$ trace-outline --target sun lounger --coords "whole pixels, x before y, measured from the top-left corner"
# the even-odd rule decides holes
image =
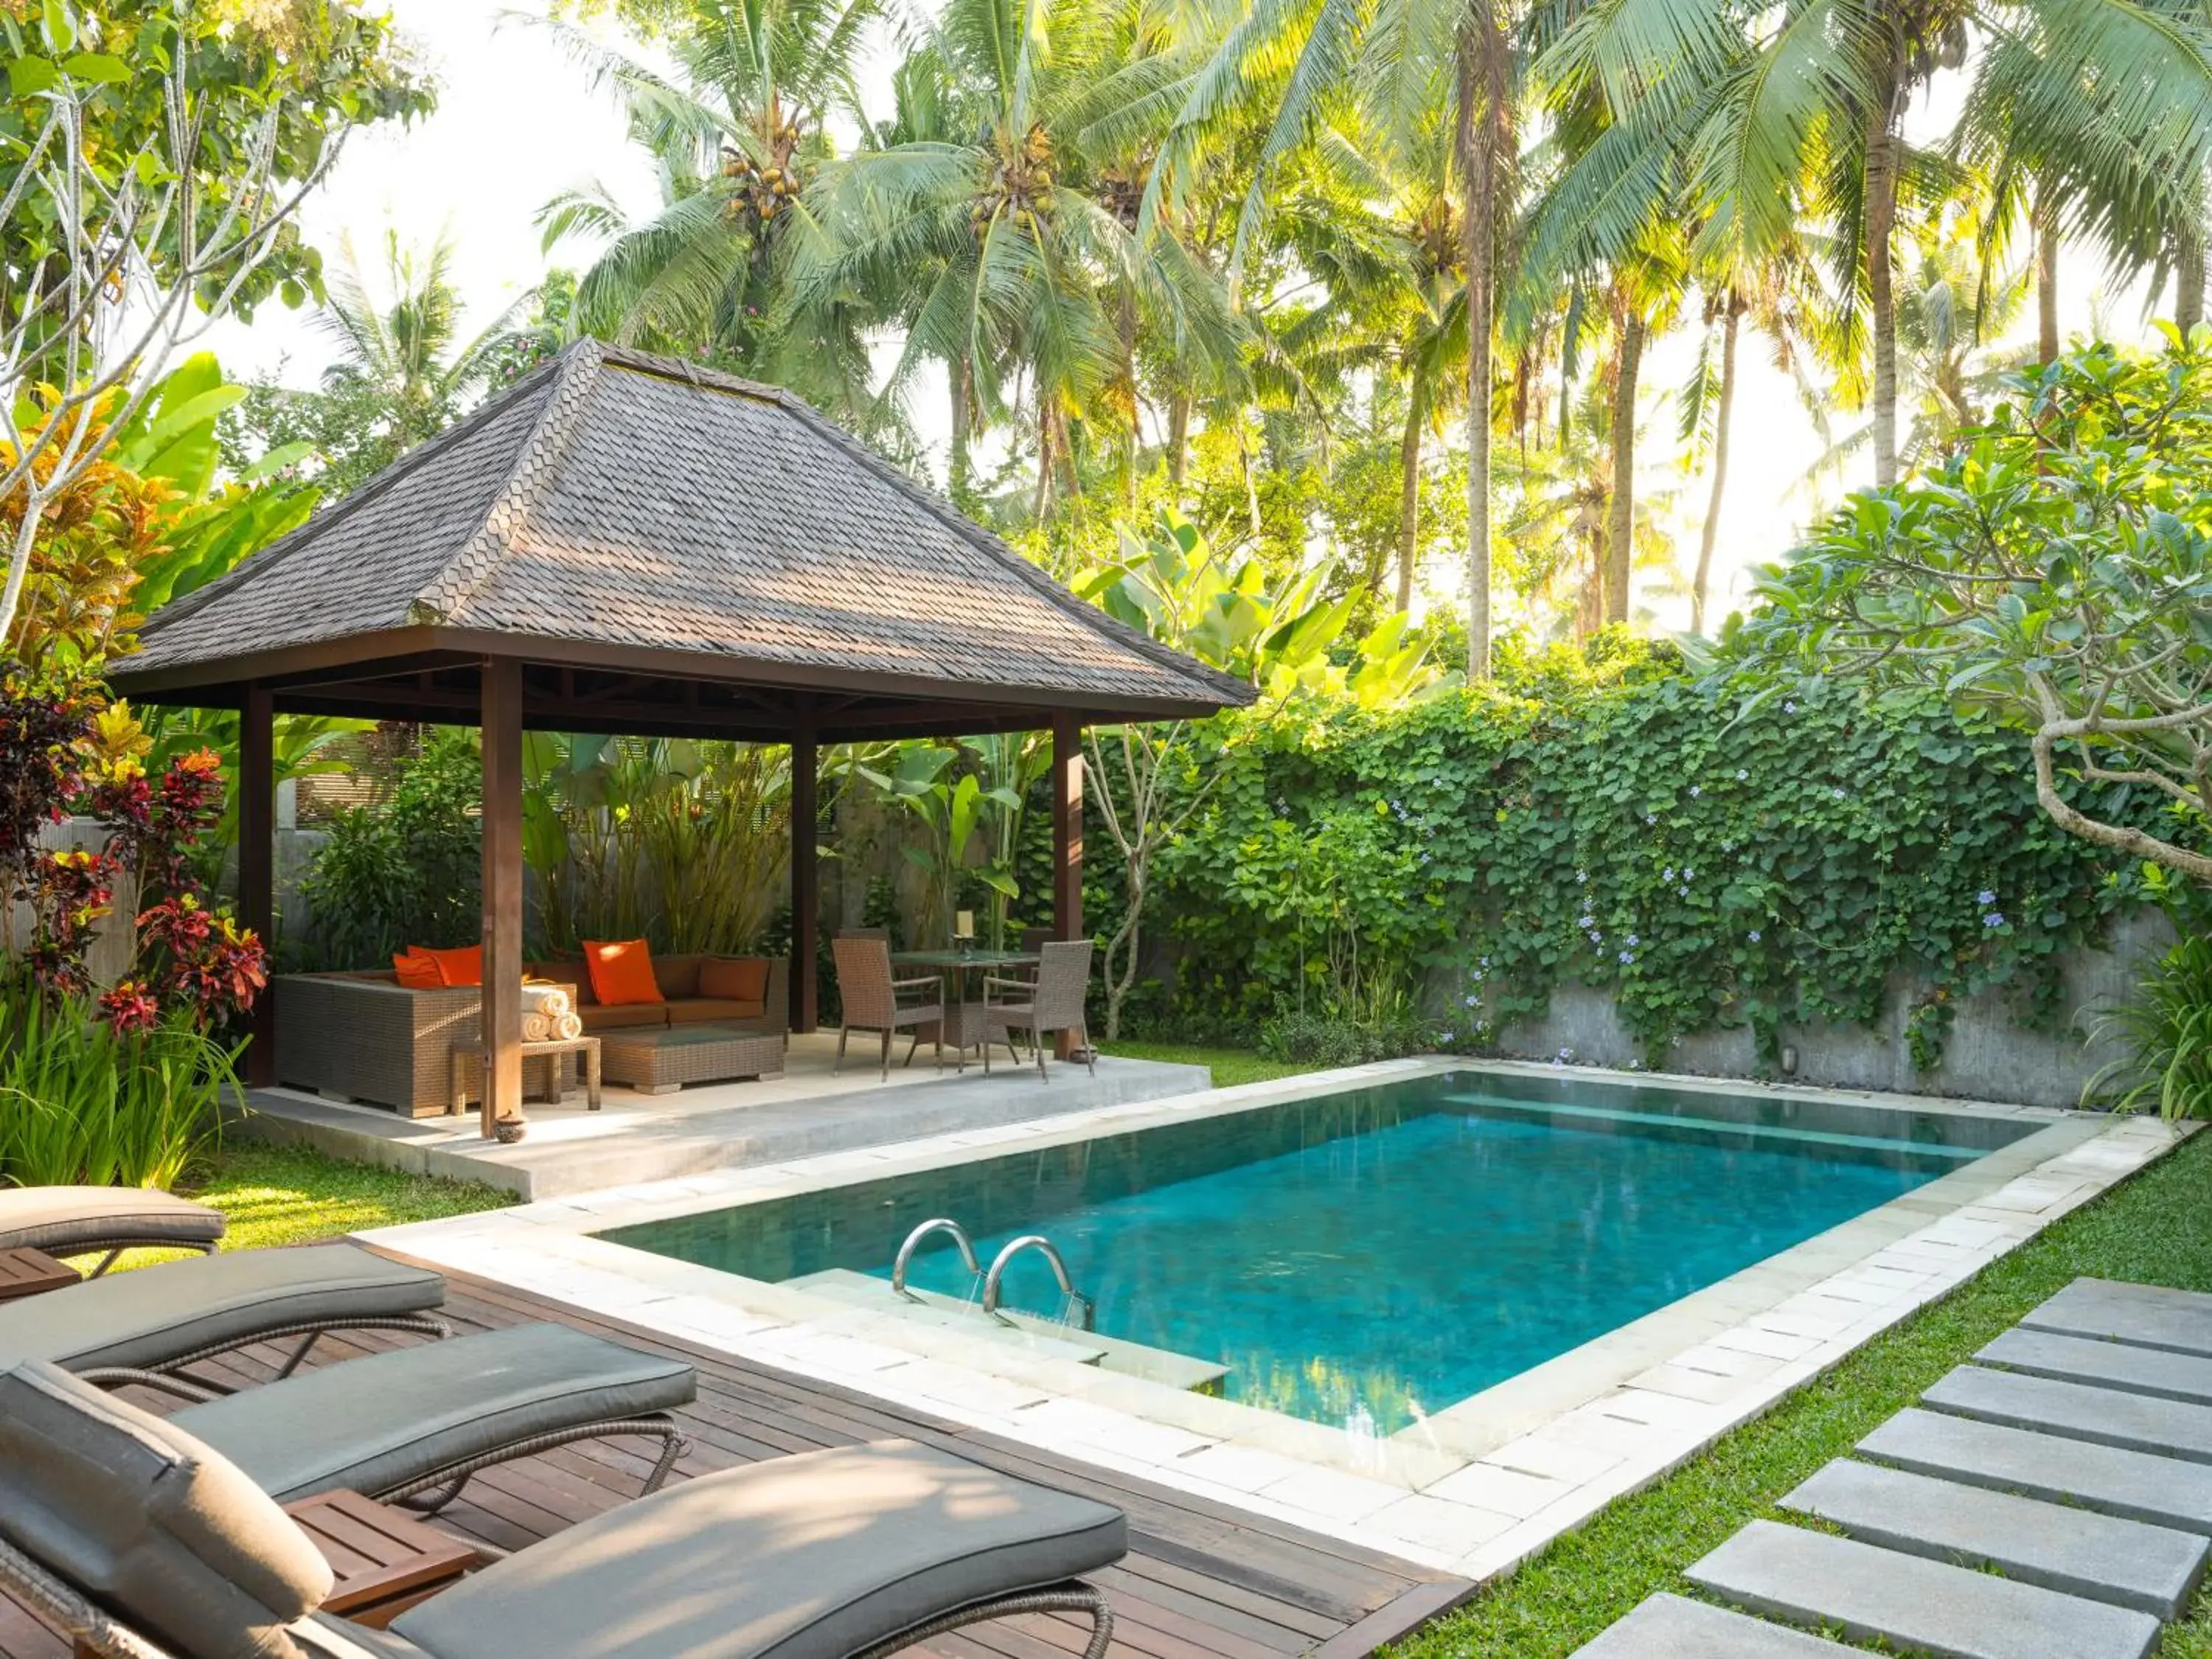
[[[86,1277],[101,1277],[125,1249],[151,1247],[213,1252],[226,1231],[222,1212],[155,1189],[86,1186],[41,1186],[0,1189],[0,1249],[30,1248],[59,1258],[100,1253],[105,1257]]]
[[[434,1271],[404,1265],[351,1244],[226,1253],[111,1276],[0,1305],[0,1364],[39,1358],[101,1382],[127,1381],[137,1374],[169,1372],[259,1340],[294,1336],[303,1338],[279,1372],[289,1376],[319,1334],[341,1329],[396,1329],[442,1338],[448,1327],[426,1312],[443,1303],[444,1282]]]
[[[1117,1510],[1005,1476],[939,1451],[898,1441],[782,1458],[703,1477],[604,1514],[509,1556],[403,1613],[381,1633],[315,1615],[333,1583],[329,1566],[280,1509],[234,1465],[176,1426],[35,1361],[0,1370],[0,1583],[106,1659],[884,1659],[910,1644],[992,1619],[1027,1612],[1081,1611],[1094,1620],[1085,1659],[1103,1659],[1113,1626],[1103,1596],[1075,1577],[1109,1565],[1127,1551],[1126,1521]]]
[[[285,1504],[341,1487],[386,1500],[434,1493],[420,1508],[440,1508],[478,1468],[580,1440],[637,1433],[660,1442],[644,1492],[659,1487],[685,1443],[665,1413],[696,1397],[696,1371],[684,1362],[638,1351],[563,1326],[533,1323],[373,1354],[176,1410],[167,1420],[225,1456],[264,1492]]]

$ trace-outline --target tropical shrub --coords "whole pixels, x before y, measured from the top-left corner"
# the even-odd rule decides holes
[[[2126,1052],[2094,1078],[2082,1096],[2086,1105],[2102,1100],[2118,1110],[2157,1109],[2166,1119],[2212,1117],[2212,935],[2200,930],[2186,934],[2138,986],[2133,997],[2100,1019],[2092,1037],[2118,1041]]]
[[[647,938],[657,951],[737,953],[759,949],[785,896],[791,843],[789,752],[780,745],[535,733],[525,738],[524,855],[538,884],[538,932],[550,949],[572,952],[582,939]]]
[[[218,1136],[220,1105],[239,1095],[234,1063],[244,1045],[229,1047],[203,1031],[188,1012],[175,1011],[140,1029],[116,1030],[92,1000],[74,994],[53,998],[20,981],[0,990],[0,1178],[19,1184],[173,1185],[188,1162]]]
[[[299,952],[299,965],[306,969],[386,967],[394,954],[413,944],[441,949],[474,943],[481,934],[481,762],[475,732],[434,728],[405,765],[389,803],[349,809],[336,820],[302,886],[310,922]]]

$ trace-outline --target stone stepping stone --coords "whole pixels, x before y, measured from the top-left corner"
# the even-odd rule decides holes
[[[2212,1406],[2212,1359],[2102,1339],[2080,1337],[2016,1328],[1993,1340],[1975,1356],[1977,1362],[2027,1374]]]
[[[1663,1592],[1652,1596],[1571,1656],[1570,1659],[1834,1659],[1855,1651],[1831,1641]]]
[[[1818,1532],[1759,1520],[1687,1570],[1690,1581],[1735,1604],[1802,1623],[1837,1626],[1856,1640],[1880,1638],[1958,1659],[2144,1659],[2160,1638],[2160,1621],[2148,1614]]]
[[[1866,1463],[1841,1460],[1830,1463],[1780,1501],[1783,1507],[1828,1522],[1863,1542],[1972,1567],[1993,1566],[2022,1583],[2136,1609],[2168,1621],[2179,1616],[2199,1580],[2211,1545],[2202,1536]]]
[[[2129,1519],[2212,1535],[2212,1467],[1913,1408],[1906,1408],[1858,1443],[1859,1455],[1910,1471],[2067,1504]]]
[[[2108,1389],[1967,1365],[1954,1370],[1923,1394],[1923,1403],[1936,1409],[2012,1426],[2197,1462],[2212,1462],[2212,1407]]]
[[[2093,1279],[2076,1279],[2020,1322],[2025,1328],[2125,1342],[2183,1353],[2212,1358],[2212,1296]]]

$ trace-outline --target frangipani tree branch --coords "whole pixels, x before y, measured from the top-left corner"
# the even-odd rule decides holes
[[[39,205],[60,243],[26,274],[29,284],[19,304],[0,303],[0,395],[31,401],[35,415],[0,432],[0,515],[12,521],[4,582],[0,582],[0,655],[13,632],[30,568],[51,507],[76,485],[143,406],[171,358],[228,314],[340,151],[343,130],[334,132],[301,176],[279,185],[282,99],[252,122],[235,157],[216,174],[192,80],[190,42],[178,32],[163,78],[159,131],[107,174],[87,143],[86,108],[99,88],[65,75],[40,94],[48,113],[24,149],[0,209],[0,236]]]

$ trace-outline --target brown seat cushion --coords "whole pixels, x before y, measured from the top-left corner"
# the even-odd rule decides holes
[[[763,957],[708,957],[703,962],[699,973],[698,994],[704,997],[755,1003],[764,1002],[769,975],[769,963]]]
[[[113,1611],[129,1625],[197,1659],[291,1659],[300,1651],[283,1627],[317,1607],[333,1588],[332,1570],[279,1506],[234,1466],[188,1434],[43,1362],[28,1361],[0,1371],[0,1528],[9,1541]]]
[[[735,1020],[757,1020],[765,1014],[765,1004],[759,1000],[743,1001],[702,997],[672,1002],[665,1006],[671,1025]]]
[[[665,999],[673,1001],[702,994],[700,978],[702,965],[705,958],[696,954],[652,957],[653,976]]]
[[[641,1027],[665,1027],[670,1022],[671,1003],[604,1005],[589,1000],[579,1003],[578,1012],[587,1034],[611,1030]]]

